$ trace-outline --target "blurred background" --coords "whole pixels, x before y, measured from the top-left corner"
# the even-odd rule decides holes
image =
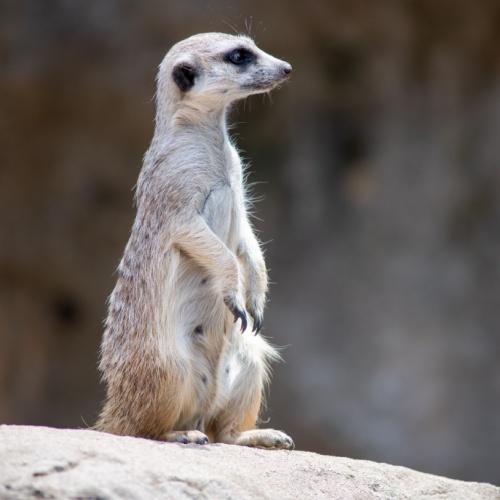
[[[500,3],[495,0],[407,0],[229,1],[3,0],[0,5],[0,423],[83,426],[94,423],[103,393],[96,368],[106,298],[114,285],[116,269],[133,220],[132,190],[153,131],[155,70],[171,44],[199,31],[249,32],[263,49],[294,64],[293,80],[269,99],[255,96],[234,109],[235,139],[251,161],[256,194],[264,198],[256,207],[256,225],[265,244],[273,286],[264,331],[283,347],[286,363],[276,366],[266,414],[271,426],[286,429],[301,449],[399,464],[460,479],[500,482]]]

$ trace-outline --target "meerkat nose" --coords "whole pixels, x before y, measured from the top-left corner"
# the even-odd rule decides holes
[[[286,63],[285,64],[282,70],[284,75],[289,75],[292,71],[292,66],[290,64]]]

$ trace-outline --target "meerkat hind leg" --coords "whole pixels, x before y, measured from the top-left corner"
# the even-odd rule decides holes
[[[251,430],[243,431],[234,439],[234,444],[243,446],[276,449],[294,449],[294,442],[288,435],[281,431],[273,429],[253,429]]]
[[[196,444],[201,445],[208,444],[209,440],[207,436],[202,432],[198,430],[187,430],[183,431],[171,431],[166,433],[164,437],[164,441],[169,442],[187,444]]]
[[[233,399],[223,413],[219,417],[219,427],[216,432],[216,442],[269,449],[294,449],[294,442],[288,435],[281,431],[273,429],[259,429],[255,427],[261,405],[263,378],[262,368],[251,366],[239,373],[247,374],[239,380],[240,384],[238,389],[247,393],[245,398],[236,390]]]

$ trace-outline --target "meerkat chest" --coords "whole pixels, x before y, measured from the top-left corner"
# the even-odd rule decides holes
[[[241,214],[241,207],[243,202],[242,193],[242,186],[241,165],[239,157],[234,147],[229,145],[224,156],[224,175],[214,180],[203,203],[202,214],[208,225],[217,236],[232,249],[236,248],[238,243],[239,221]]]

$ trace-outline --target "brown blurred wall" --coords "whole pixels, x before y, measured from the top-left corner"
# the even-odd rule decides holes
[[[459,478],[500,482],[500,140],[500,3],[492,0],[348,1],[285,2],[239,1],[10,1],[0,3],[0,422],[68,426],[93,424],[102,394],[95,367],[107,297],[133,219],[132,190],[152,132],[155,69],[171,43],[199,31],[249,31],[264,49],[293,63],[293,81],[270,98],[252,98],[234,110],[235,139],[251,160],[255,193],[265,198],[256,207],[256,224],[266,248],[273,283],[264,332],[284,348],[286,363],[276,367],[267,413],[272,425],[289,430],[300,448],[401,464]]]

